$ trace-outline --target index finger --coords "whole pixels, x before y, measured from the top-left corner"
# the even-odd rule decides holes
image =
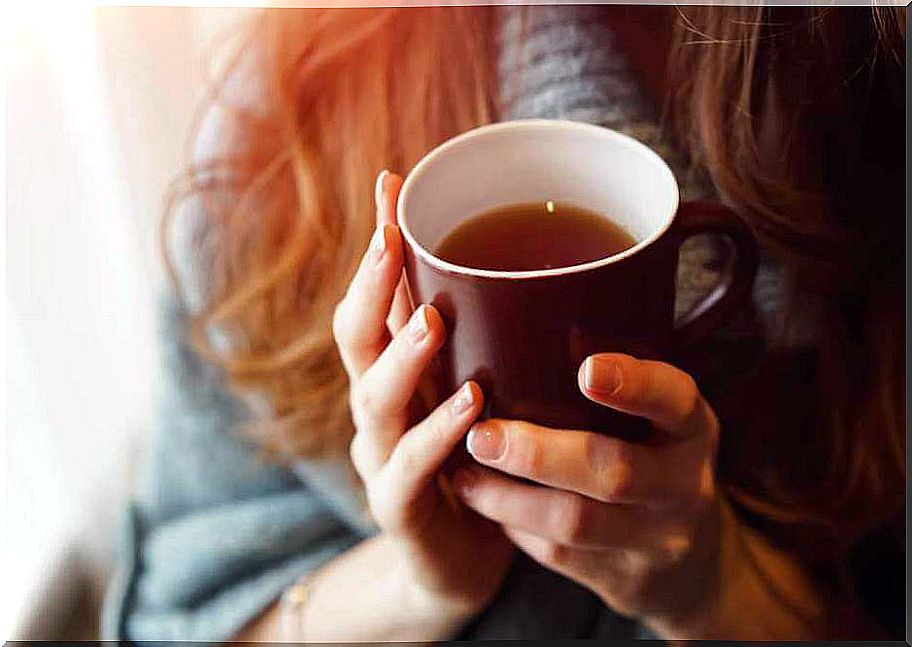
[[[547,428],[521,421],[489,419],[473,425],[467,440],[468,450],[478,462],[506,473],[552,487],[574,492],[603,502],[616,503],[647,503],[668,502],[690,497],[699,485],[700,467],[706,453],[688,443],[660,446],[634,444],[615,438],[590,432]]]
[[[396,226],[396,204],[403,181],[402,177],[385,170],[378,176],[375,188],[376,218],[378,226],[387,225]],[[403,271],[396,289],[387,321],[387,325],[391,334],[395,335],[407,322],[413,310]]]
[[[390,338],[386,323],[402,267],[401,239],[395,227],[385,224],[378,227],[351,283],[344,297],[337,307],[333,317],[332,328],[343,364],[351,377],[359,377],[377,358],[388,343]]]

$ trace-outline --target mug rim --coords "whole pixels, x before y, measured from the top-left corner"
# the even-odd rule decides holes
[[[676,177],[666,162],[651,148],[633,137],[609,128],[588,123],[569,120],[535,119],[519,119],[485,125],[464,132],[442,143],[423,156],[407,175],[400,190],[396,207],[398,226],[408,245],[427,263],[442,272],[474,277],[496,279],[528,279],[561,276],[580,273],[614,264],[638,253],[656,241],[670,228],[680,203],[680,191]],[[656,164],[661,173],[667,176],[673,191],[671,207],[664,223],[647,237],[621,252],[591,261],[563,267],[534,270],[495,270],[475,268],[452,263],[439,258],[417,241],[410,230],[405,209],[405,201],[410,191],[432,162],[451,149],[478,137],[506,130],[521,130],[541,127],[584,131],[639,152]]]

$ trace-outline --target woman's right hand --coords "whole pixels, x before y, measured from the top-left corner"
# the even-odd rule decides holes
[[[332,328],[344,366],[350,378],[350,403],[356,431],[350,450],[353,465],[365,484],[369,506],[376,523],[399,550],[409,580],[418,585],[420,593],[458,613],[469,615],[481,610],[499,588],[514,550],[500,528],[446,495],[442,489],[441,468],[482,410],[484,396],[476,383],[468,382],[419,422],[411,426],[411,413],[420,379],[444,340],[445,330],[439,313],[430,305],[421,305],[412,313],[401,281],[403,269],[402,241],[394,219],[395,205],[402,179],[384,171],[376,181],[377,229],[345,296],[336,309]]]

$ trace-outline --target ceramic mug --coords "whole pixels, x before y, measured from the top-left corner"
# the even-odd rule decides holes
[[[674,351],[720,326],[750,293],[758,256],[751,233],[731,210],[717,202],[680,202],[678,185],[670,168],[653,150],[629,136],[595,125],[559,120],[519,120],[480,127],[449,140],[426,155],[406,177],[398,199],[397,218],[405,243],[405,270],[412,303],[430,303],[440,310],[448,335],[439,355],[434,382],[441,400],[467,380],[475,379],[486,393],[485,416],[524,420],[552,427],[582,429],[631,438],[647,433],[643,423],[587,400],[578,389],[577,373],[586,356],[601,352],[621,352],[648,359],[668,359]],[[464,220],[497,206],[549,200],[576,205],[610,217],[635,238],[636,244],[621,253],[574,266],[528,271],[494,271],[454,265],[433,255],[437,243]],[[704,233],[722,234],[730,245],[720,284],[682,318],[674,319],[676,269],[680,245],[687,237]]]

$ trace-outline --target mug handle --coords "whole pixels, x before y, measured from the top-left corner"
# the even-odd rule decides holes
[[[673,337],[675,347],[681,349],[709,335],[723,325],[750,296],[758,264],[757,246],[751,233],[739,216],[730,208],[718,202],[697,200],[686,202],[680,205],[673,228],[676,239],[674,244],[680,246],[687,238],[700,234],[719,234],[728,240],[729,252],[725,261],[720,282],[699,302],[675,321]]]

